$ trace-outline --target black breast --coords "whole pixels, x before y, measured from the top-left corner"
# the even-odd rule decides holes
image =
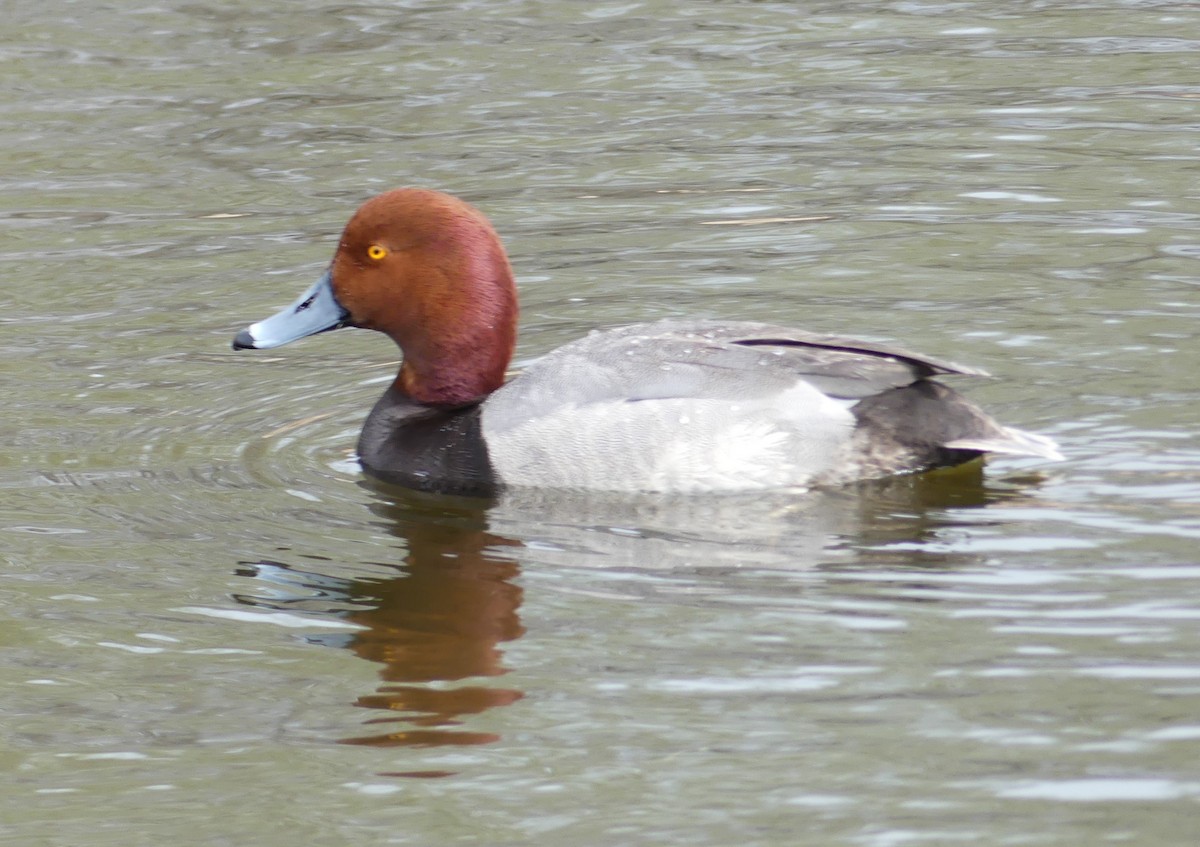
[[[463,408],[445,409],[420,405],[390,389],[376,405],[368,417],[359,440],[358,450],[363,469],[368,475],[388,483],[426,492],[467,496],[492,496],[499,488],[481,431],[481,408],[477,405]]]

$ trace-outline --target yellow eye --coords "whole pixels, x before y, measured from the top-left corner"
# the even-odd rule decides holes
[[[381,245],[373,244],[367,249],[367,255],[373,260],[378,261],[384,259],[388,254],[387,249]]]

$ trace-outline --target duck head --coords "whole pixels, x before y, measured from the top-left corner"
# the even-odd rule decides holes
[[[452,407],[473,404],[501,386],[514,348],[518,306],[512,271],[497,234],[482,213],[457,198],[431,190],[402,187],[368,200],[347,223],[328,271],[290,306],[236,334],[233,349],[261,349],[279,346],[309,335],[349,326],[381,331],[401,347],[403,362],[394,387],[421,404]]]

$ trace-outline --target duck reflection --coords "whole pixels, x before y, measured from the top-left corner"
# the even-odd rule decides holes
[[[801,495],[787,492],[713,498],[639,498],[529,491],[486,500],[425,495],[365,480],[375,527],[400,540],[406,552],[401,562],[373,562],[369,578],[340,578],[270,562],[255,562],[247,572],[263,584],[274,582],[283,586],[275,596],[243,596],[236,599],[254,606],[324,613],[363,627],[352,635],[313,635],[311,641],[342,647],[382,666],[378,690],[358,698],[356,705],[379,713],[365,723],[371,729],[341,743],[378,746],[476,745],[498,741],[498,734],[462,729],[463,719],[522,699],[522,691],[485,682],[506,673],[501,645],[523,636],[518,558],[535,550],[539,565],[715,575],[744,570],[851,570],[862,567],[944,568],[979,564],[982,554],[942,542],[960,526],[977,532],[991,521],[987,506],[1021,503],[1039,480],[1027,476],[987,482],[979,465]],[[646,590],[655,584],[631,581],[626,591]]]
[[[409,552],[404,562],[405,577],[377,585],[377,607],[352,615],[351,620],[367,627],[349,645],[357,655],[384,665],[381,676],[385,683],[375,694],[361,697],[356,705],[392,713],[367,722],[373,725],[402,724],[381,733],[346,739],[344,743],[386,746],[483,744],[498,740],[496,734],[451,730],[462,716],[513,703],[522,697],[520,690],[468,684],[436,688],[428,684],[505,674],[500,643],[517,639],[525,632],[518,615],[523,590],[512,582],[520,571],[514,557],[503,553],[516,543],[486,531],[487,501],[454,501],[398,492],[393,499],[383,492],[371,509],[382,519],[380,525],[406,540]]]
[[[338,618],[364,627],[353,635],[321,636],[312,639],[345,647],[365,659],[382,664],[382,686],[357,700],[355,705],[387,713],[366,722],[377,731],[341,740],[347,744],[382,746],[476,745],[499,740],[497,734],[457,729],[462,717],[513,703],[524,695],[515,689],[477,684],[449,684],[505,674],[500,645],[525,633],[518,614],[523,590],[512,581],[520,572],[514,556],[505,551],[516,543],[487,532],[486,516],[490,502],[428,497],[390,489],[376,492],[372,507],[379,527],[403,540],[408,551],[395,578],[335,579],[261,561],[252,565],[252,576],[295,586],[297,582],[321,594],[315,603],[311,594],[302,601],[306,607],[338,608]],[[242,596],[237,600],[257,606],[295,608],[295,601]]]
[[[989,515],[991,506],[1020,504],[1039,481],[1028,476],[1007,481],[985,477],[981,461],[954,468],[801,493],[787,490],[730,495],[655,497],[529,490],[509,493],[499,498],[487,517],[493,530],[532,548],[539,566],[686,573],[758,569],[766,571],[825,570],[831,568],[874,567],[886,561],[900,566],[945,568],[978,564],[980,554],[954,541],[966,529],[977,532],[991,523],[1004,524],[1003,514]]]

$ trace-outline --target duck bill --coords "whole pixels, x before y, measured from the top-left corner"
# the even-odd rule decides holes
[[[350,314],[337,301],[332,286],[331,272],[327,271],[322,277],[289,306],[272,316],[256,323],[237,333],[233,342],[233,349],[265,349],[280,346],[301,338],[345,326]]]

